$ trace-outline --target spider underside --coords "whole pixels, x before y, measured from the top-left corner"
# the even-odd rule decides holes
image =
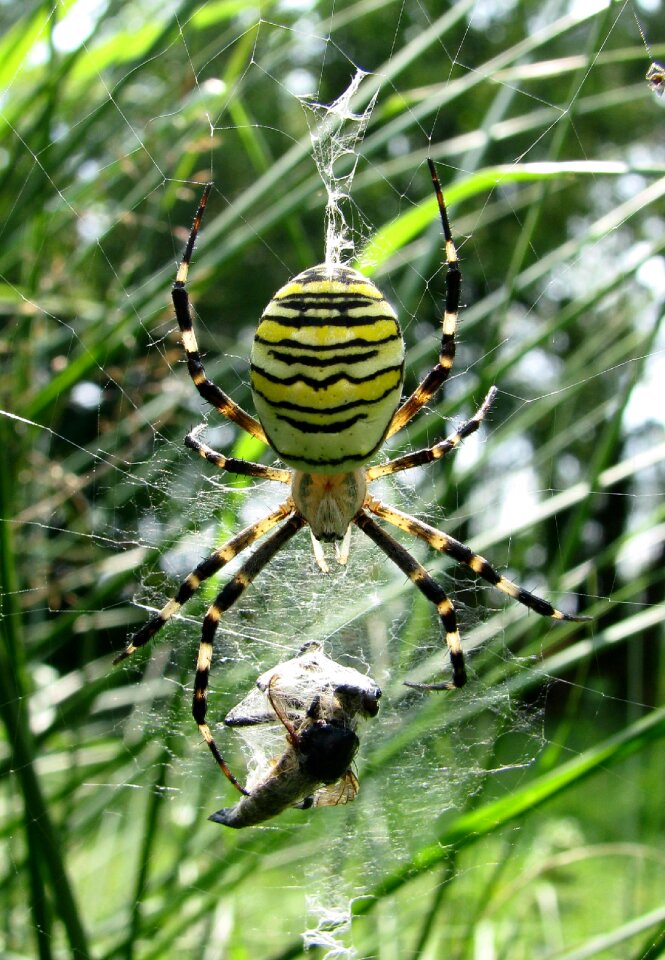
[[[221,771],[242,794],[249,795],[230,770],[218,748],[206,720],[208,683],[215,636],[220,620],[261,571],[301,528],[310,526],[317,565],[327,570],[320,542],[333,542],[338,562],[347,562],[351,524],[355,524],[387,555],[437,609],[450,657],[453,676],[448,681],[407,685],[434,691],[461,688],[467,679],[454,606],[442,588],[416,559],[373,518],[378,518],[418,538],[467,567],[496,588],[541,615],[561,622],[590,619],[560,612],[548,602],[503,577],[482,557],[449,535],[372,497],[367,486],[378,479],[440,459],[480,427],[498,392],[493,385],[476,413],[453,433],[432,446],[369,467],[365,466],[385,440],[404,428],[436,394],[450,374],[455,354],[455,337],[460,301],[461,273],[439,182],[432,160],[428,160],[445,239],[446,295],[438,360],[410,397],[401,403],[404,345],[395,313],[372,282],[353,269],[342,265],[320,265],[299,275],[277,292],[261,318],[252,350],[251,385],[259,420],[245,411],[206,376],[195,335],[186,284],[193,251],[212,185],[205,187],[171,294],[192,381],[202,398],[226,418],[271,447],[289,467],[270,466],[225,456],[199,440],[200,427],[187,434],[185,444],[219,469],[289,485],[291,494],[271,513],[237,533],[205,559],[183,580],[175,596],[139,630],[113,662],[120,662],[149,641],[205,582],[254,542],[266,538],[219,592],[204,617],[198,655],[193,702],[193,716]]]

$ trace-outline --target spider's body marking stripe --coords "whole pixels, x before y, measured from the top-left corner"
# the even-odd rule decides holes
[[[309,376],[303,373],[294,373],[289,376],[281,376],[257,365],[251,364],[252,382],[260,383],[264,380],[282,387],[298,386],[312,389],[315,395],[332,387],[342,387],[342,393],[347,393],[346,384],[359,386],[366,384],[370,386],[376,384],[382,377],[393,384],[401,384],[403,364],[394,365],[361,375],[353,375],[345,370],[337,372],[326,377]],[[294,361],[287,365],[292,369]],[[264,385],[262,396],[267,392]],[[370,400],[373,394],[369,393]]]
[[[333,420],[318,422],[310,422],[303,420],[296,420],[285,415],[281,414],[279,418],[281,422],[291,425],[297,430],[305,434],[324,433],[336,434],[347,429],[362,420],[367,420],[367,413],[360,413],[344,420]],[[366,458],[368,456],[361,451],[360,456]]]
[[[264,322],[272,321],[280,326],[283,330],[292,332],[296,330],[310,331],[319,330],[323,327],[333,328],[340,327],[345,330],[350,327],[362,333],[363,327],[374,327],[378,338],[386,342],[396,339],[388,333],[396,328],[395,315],[376,313],[373,307],[356,316],[349,314],[343,314],[320,307],[315,310],[309,307],[306,314],[301,313],[291,310],[265,312],[261,319],[260,329]]]
[[[337,458],[328,456],[319,459],[313,458],[306,458],[302,456],[299,458],[302,465],[300,469],[316,473],[349,473],[359,466],[362,466],[381,446],[382,440],[379,440],[374,448],[368,451],[361,451],[353,457],[347,455],[338,457]]]
[[[327,287],[329,279],[319,277],[300,284],[301,292],[291,293],[282,291],[291,289],[294,284],[288,285],[275,295],[272,302],[287,305],[297,312],[305,310],[310,306],[314,306],[319,309],[348,311],[365,307],[367,298],[374,299],[379,303],[383,299],[381,295],[377,296],[375,292],[376,288],[364,283],[361,295],[352,295],[334,290]],[[310,292],[305,292],[310,288]]]
[[[349,350],[353,348],[372,348],[401,339],[400,333],[395,333],[377,340],[358,337],[345,341],[341,345],[336,343],[328,344],[308,344],[300,340],[285,338],[279,338],[275,341],[256,335],[254,340],[268,347],[273,347],[277,342],[284,349],[292,349],[296,351],[317,354],[322,354],[332,350],[339,351],[343,348]]]
[[[341,265],[323,263],[307,269],[293,279],[280,289],[278,295],[283,297],[294,296],[301,296],[312,297],[324,294],[330,297],[348,298],[354,296],[368,297],[376,299],[382,299],[381,293],[377,289],[374,284],[357,271]],[[316,286],[321,283],[324,287]]]
[[[330,416],[347,413],[350,411],[359,407],[365,407],[371,404],[379,403],[394,392],[394,386],[389,385],[384,392],[371,399],[360,399],[350,402],[345,402],[335,406],[331,406],[327,407],[325,413]],[[255,392],[260,396],[270,402],[275,411],[287,410],[308,415],[315,415],[320,414],[320,407],[295,403],[288,400],[270,401],[268,397],[255,388]],[[280,413],[276,411],[276,416],[279,417]]]
[[[300,470],[337,473],[350,470],[365,462],[379,448],[400,399],[404,359],[404,345],[395,313],[374,284],[357,271],[342,265],[320,265],[295,277],[275,294],[261,318],[253,345],[251,361],[251,387],[258,416],[271,445],[286,463]]]
[[[311,351],[323,351],[351,349],[359,347],[399,346],[402,339],[400,329],[394,314],[387,317],[378,316],[370,313],[366,323],[360,323],[358,318],[349,318],[347,323],[330,323],[332,318],[330,314],[315,319],[311,324],[302,323],[295,325],[296,314],[291,314],[293,322],[288,322],[284,316],[268,316],[264,314],[258,327],[255,341],[260,346],[268,346]]]
[[[272,359],[279,363],[283,363],[290,366],[299,363],[306,367],[328,367],[366,363],[378,356],[378,351],[374,349],[365,351],[361,353],[356,352],[336,353],[334,355],[322,357],[314,355],[302,354],[293,350],[289,353],[272,349],[268,352]]]

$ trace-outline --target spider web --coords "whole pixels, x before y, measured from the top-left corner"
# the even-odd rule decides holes
[[[578,818],[573,804],[519,830],[515,819],[499,834],[419,875],[413,864],[446,842],[448,823],[516,792],[549,763],[579,757],[646,704],[662,702],[653,644],[662,619],[664,417],[659,395],[663,352],[662,129],[644,74],[658,47],[659,6],[606,3],[499,4],[467,0],[442,13],[438,2],[316,5],[305,1],[269,4],[60,2],[16,13],[5,9],[2,255],[2,424],[12,479],[3,486],[3,553],[2,616],[19,677],[3,699],[32,732],[47,812],[70,829],[62,851],[95,955],[114,955],[133,936],[135,956],[297,956],[305,946],[326,958],[417,955],[463,955],[460,942],[474,943],[477,956],[526,956],[562,945],[537,931],[510,897],[541,863],[617,832]],[[471,679],[463,694],[430,696],[408,690],[402,680],[432,680],[449,670],[434,612],[357,530],[348,565],[321,575],[303,534],[271,564],[225,619],[212,669],[209,718],[219,744],[241,780],[248,766],[246,747],[220,721],[264,672],[316,639],[334,659],[373,677],[384,691],[379,716],[360,725],[359,796],[345,807],[288,812],[260,828],[231,834],[205,817],[235,799],[198,737],[190,712],[195,657],[204,610],[242,557],[201,590],[140,658],[113,672],[109,659],[207,553],[283,499],[282,485],[234,480],[182,449],[186,430],[206,419],[205,442],[227,454],[270,462],[257,444],[204,408],[187,375],[168,294],[204,181],[215,181],[189,278],[197,331],[209,376],[249,409],[247,358],[260,309],[289,277],[318,262],[359,259],[399,314],[409,351],[408,390],[435,362],[445,281],[441,232],[425,160],[436,160],[465,276],[457,358],[446,392],[389,449],[416,449],[441,439],[475,411],[490,382],[498,382],[500,398],[484,429],[443,462],[375,484],[373,494],[472,544],[504,573],[567,610],[595,613],[595,627],[557,630],[415,543],[407,543],[456,602]],[[7,889],[25,888],[30,849],[21,832],[21,792],[3,788]],[[35,951],[26,903],[9,895],[3,952]],[[517,863],[493,908],[474,926],[471,918],[502,860]],[[612,785],[638,807],[649,780],[622,770]],[[645,887],[658,890],[663,864],[639,864]],[[65,924],[43,924],[44,935],[64,956]],[[622,902],[621,869],[605,874],[613,902]],[[10,732],[3,759],[7,770],[20,767]],[[541,916],[550,916],[544,882],[534,897]],[[596,928],[580,921],[561,943]],[[410,865],[414,882],[397,882]]]

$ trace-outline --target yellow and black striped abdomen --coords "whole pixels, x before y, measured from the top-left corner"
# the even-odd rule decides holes
[[[404,345],[396,314],[373,283],[351,267],[319,265],[298,275],[277,292],[264,311],[256,333],[251,356],[251,387],[259,420],[273,448],[285,462],[302,471],[333,473],[354,470],[368,460],[379,447],[400,400],[403,374]]]

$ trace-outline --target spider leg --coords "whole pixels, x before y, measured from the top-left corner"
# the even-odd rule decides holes
[[[268,532],[282,520],[288,517],[293,511],[294,505],[290,497],[270,514],[244,529],[230,539],[199,564],[184,580],[175,596],[133,636],[125,649],[114,658],[113,665],[117,664],[131,655],[140,647],[144,645],[173,617],[187,600],[196,592],[201,584],[212,576],[242,551]]]
[[[564,613],[555,608],[546,600],[530,592],[509,580],[497,572],[484,557],[474,553],[468,546],[439,530],[411,516],[372,498],[368,498],[364,504],[373,513],[400,529],[424,540],[435,550],[448,554],[456,561],[467,566],[492,585],[507,595],[540,615],[559,621],[590,621],[591,617]]]
[[[442,624],[450,656],[453,674],[452,681],[433,684],[420,684],[408,683],[407,685],[422,689],[439,690],[461,688],[466,682],[466,672],[454,607],[442,588],[402,545],[380,527],[369,515],[364,508],[354,518],[354,522],[409,578],[427,599],[435,605]]]
[[[453,365],[455,354],[455,338],[460,302],[461,276],[456,248],[452,238],[447,212],[437,174],[432,160],[428,157],[428,164],[436,196],[444,234],[446,263],[446,298],[442,322],[442,336],[438,361],[412,394],[395,412],[385,437],[390,437],[403,428],[415,415],[419,410],[431,400],[448,377]]]
[[[214,637],[222,616],[241,596],[255,578],[285,544],[306,524],[305,518],[293,510],[286,522],[273,533],[246,561],[233,577],[225,585],[208,609],[203,622],[195,679],[192,713],[202,735],[224,775],[244,794],[249,794],[239,783],[230,771],[215,742],[206,720],[208,682],[212,658]]]
[[[198,434],[206,425],[202,424],[189,432],[185,438],[185,445],[199,454],[203,458],[212,463],[219,468],[230,472],[289,484],[292,478],[292,472],[287,469],[281,469],[256,463],[251,461],[229,457],[214,450],[206,444],[198,440]]]
[[[459,445],[461,441],[477,431],[495,399],[498,391],[496,387],[492,386],[478,411],[456,431],[445,439],[432,446],[394,459],[370,468],[366,471],[365,478],[368,482],[405,470],[430,463],[439,459]]]
[[[260,423],[237,404],[215,384],[207,378],[193,328],[192,314],[186,286],[189,268],[194,247],[213,183],[208,183],[204,189],[180,266],[172,290],[172,298],[177,320],[182,334],[182,340],[186,355],[189,374],[201,397],[213,406],[225,417],[236,423],[243,429],[266,444],[267,439]]]

